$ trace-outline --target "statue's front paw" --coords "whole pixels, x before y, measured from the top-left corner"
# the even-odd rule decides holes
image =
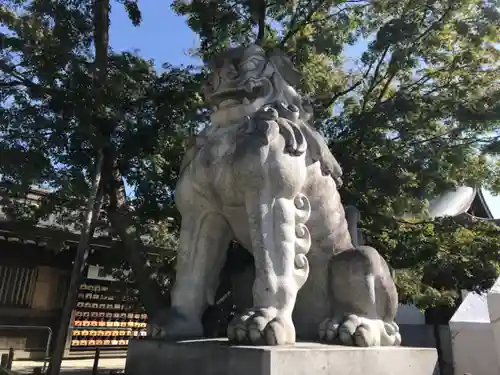
[[[371,319],[351,314],[341,319],[335,318],[325,320],[320,326],[319,332],[320,340],[329,343],[339,343],[344,345],[365,347],[382,346],[398,346],[401,342],[401,338],[398,326],[394,323],[387,323],[377,319]]]
[[[278,309],[272,308],[264,309],[252,309],[248,311],[240,316],[236,316],[229,325],[227,334],[230,342],[237,344],[260,345],[282,345],[295,343],[295,329],[291,317],[279,313]]]

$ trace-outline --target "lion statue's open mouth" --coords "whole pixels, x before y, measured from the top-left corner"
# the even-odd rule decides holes
[[[272,89],[271,82],[267,79],[261,79],[249,78],[247,81],[237,87],[224,90],[220,90],[207,97],[207,101],[211,104],[213,112],[236,106],[244,105],[245,106],[250,105],[259,99],[268,96]]]
[[[213,124],[217,126],[225,126],[241,122],[242,118],[253,115],[264,106],[280,101],[288,105],[297,105],[302,112],[301,99],[292,87],[296,82],[298,73],[288,61],[283,59],[281,55],[266,52],[258,46],[254,45],[244,48],[236,48],[228,50],[218,56],[210,63],[211,71],[211,76],[204,88],[204,93],[207,104],[211,107],[211,119]]]

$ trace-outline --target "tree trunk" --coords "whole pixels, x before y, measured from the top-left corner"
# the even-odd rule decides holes
[[[118,234],[124,245],[126,252],[126,258],[132,269],[139,291],[139,298],[150,318],[153,318],[158,312],[166,307],[166,302],[162,294],[160,287],[156,281],[154,275],[154,271],[151,266],[143,249],[142,243],[136,230],[133,222],[126,197],[124,183],[113,150],[110,145],[104,149],[105,161],[103,167],[103,174],[105,177],[105,188],[110,200],[108,210],[108,218],[113,228]]]
[[[99,124],[100,132],[102,136],[104,160],[102,172],[105,192],[109,196],[108,218],[113,228],[118,234],[124,245],[126,252],[126,258],[132,268],[140,294],[140,299],[151,318],[164,306],[160,287],[153,278],[153,274],[150,264],[141,248],[141,241],[135,231],[126,198],[124,184],[118,165],[111,139],[116,124],[107,122],[104,114]],[[109,0],[95,0],[94,17],[94,35],[96,55],[97,74],[96,79],[96,87],[102,88],[96,94],[96,99],[102,101],[106,92],[102,89],[105,85],[107,77],[109,34]]]
[[[101,206],[103,190],[101,183],[101,174],[104,161],[104,155],[102,147],[103,142],[99,139],[98,154],[96,160],[91,189],[87,204],[87,208],[75,259],[57,336],[48,371],[48,375],[59,375],[62,361],[64,354],[68,328],[71,322],[71,315],[76,303],[77,294],[88,255],[90,242],[96,226],[95,221]],[[109,38],[108,32],[109,28],[109,0],[95,0],[93,6],[94,36],[95,50],[96,54],[93,69],[93,77],[92,88],[94,99],[91,109],[92,124],[82,124],[82,126],[89,125],[94,128],[98,127],[100,116],[100,105],[104,96],[103,89],[106,82],[107,70],[107,53]]]
[[[101,184],[101,171],[103,160],[102,152],[98,153],[91,189],[88,199],[88,205],[75,258],[73,268],[63,309],[59,328],[58,329],[55,344],[47,374],[52,375],[59,375],[62,361],[64,354],[68,329],[71,322],[71,315],[77,300],[77,292],[81,282],[83,272],[90,248],[90,244],[95,228],[95,221],[101,206],[102,198],[102,192],[99,188]]]
[[[92,121],[91,126],[98,129],[101,138],[96,140],[96,145],[99,150],[96,162],[91,192],[88,199],[88,206],[77,251],[70,283],[64,307],[62,319],[48,372],[51,375],[59,375],[66,342],[67,331],[70,324],[71,316],[76,300],[77,292],[88,255],[89,246],[95,227],[95,219],[101,206],[102,194],[108,194],[111,203],[108,212],[112,226],[119,234],[126,248],[129,262],[133,269],[140,290],[141,300],[145,306],[148,314],[153,316],[163,307],[160,289],[158,285],[151,277],[152,273],[150,265],[140,250],[140,241],[134,231],[127,205],[122,177],[117,167],[111,144],[111,136],[114,130],[114,125],[106,121],[106,115],[102,113],[102,104],[105,98],[105,90],[107,79],[109,36],[109,22],[110,0],[94,0],[93,7],[93,17],[95,56],[93,71],[93,88],[94,100],[92,110]]]

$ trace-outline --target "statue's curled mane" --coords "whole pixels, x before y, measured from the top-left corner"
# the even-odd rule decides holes
[[[323,175],[330,175],[335,181],[338,189],[342,186],[342,169],[328,147],[323,138],[315,129],[300,118],[301,110],[294,104],[287,105],[283,102],[277,102],[270,105],[264,106],[252,119],[248,118],[247,120],[251,125],[247,128],[249,133],[254,133],[258,128],[264,129],[270,126],[271,122],[279,127],[279,133],[285,138],[285,147],[284,151],[292,155],[300,155],[307,151],[313,162],[319,162]]]

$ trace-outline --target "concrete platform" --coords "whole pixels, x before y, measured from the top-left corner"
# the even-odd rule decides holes
[[[161,375],[165,374],[194,375],[337,375],[438,375],[437,354],[436,349],[403,347],[393,348],[360,348],[340,346],[332,346],[313,343],[299,343],[294,346],[276,347],[236,347],[228,345],[227,341],[222,339],[175,342],[168,342],[150,339],[130,340],[126,363],[125,374],[130,375]]]

